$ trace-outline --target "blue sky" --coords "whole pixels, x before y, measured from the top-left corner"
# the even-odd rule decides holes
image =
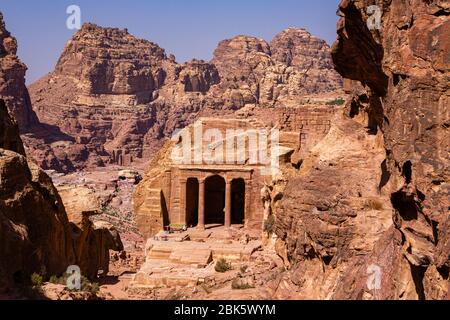
[[[110,27],[128,28],[129,32],[137,36],[153,41],[165,49],[168,54],[173,53],[179,63],[195,58],[209,60],[219,41],[240,34],[253,35],[270,41],[275,34],[288,27],[305,27],[313,34],[324,39],[330,44],[336,39],[336,11],[340,0],[229,0],[223,1],[203,0],[72,0],[1,0],[0,9],[3,13],[8,30],[19,40],[19,56],[28,66],[27,83],[31,83],[47,73],[52,71],[65,44],[75,31],[66,29],[66,8],[73,4],[80,6],[82,14],[82,22],[93,22],[101,26]]]

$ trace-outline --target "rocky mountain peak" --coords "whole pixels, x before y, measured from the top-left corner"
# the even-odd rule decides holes
[[[10,35],[10,34],[6,29],[5,23],[3,17],[3,16],[0,12],[0,56],[7,54],[16,55],[17,51],[17,42],[15,38]]]
[[[42,122],[58,127],[65,135],[64,142],[55,154],[59,163],[68,161],[74,165],[55,166],[53,158],[38,151],[34,153],[43,167],[66,171],[78,168],[111,164],[129,164],[143,160],[147,162],[161,146],[162,141],[172,134],[174,130],[185,127],[201,116],[212,115],[222,116],[249,105],[271,106],[297,104],[297,98],[306,94],[332,91],[340,88],[340,77],[325,62],[323,68],[311,68],[307,73],[300,68],[296,70],[280,61],[273,59],[271,47],[267,41],[256,37],[241,35],[220,42],[210,62],[195,59],[184,64],[179,64],[155,43],[135,37],[125,29],[105,28],[92,24],[85,24],[66,45],[54,71],[30,86],[34,109]],[[329,58],[327,48],[323,49],[325,53],[314,56],[314,50],[308,47],[304,50],[310,55],[304,59]],[[305,41],[305,46],[309,45],[310,41]],[[277,50],[284,50],[280,45]]]
[[[287,65],[302,69],[314,68],[329,69],[333,68],[330,51],[330,46],[323,40],[312,35],[306,30],[302,28],[292,28],[292,27],[284,30],[275,36],[270,44],[272,52],[272,58]]]
[[[9,110],[17,121],[22,133],[26,132],[30,127],[38,122],[37,118],[31,107],[31,104],[28,92],[25,86],[25,75],[27,68],[16,55],[17,51],[17,41],[6,29],[5,22],[1,13],[0,14],[0,95],[4,100]]]
[[[242,68],[245,68],[245,65],[255,54],[260,53],[270,56],[271,52],[269,44],[265,40],[250,36],[239,35],[233,38],[221,41],[218,45],[214,52],[214,57],[212,61],[216,66],[221,76],[225,78],[238,78],[242,76]],[[243,72],[247,73],[249,72],[245,71]]]
[[[140,103],[150,102],[153,91],[161,86],[164,82],[166,73],[161,64],[168,59],[164,50],[152,42],[134,37],[126,29],[104,28],[88,22],[78,31],[66,45],[56,67],[55,73],[61,75],[79,79],[78,87],[86,94],[118,94],[139,95]]]
[[[183,65],[181,71],[179,75],[181,82],[184,86],[184,92],[200,92],[205,93],[209,90],[211,86],[220,82],[220,79],[218,71],[214,64],[209,63],[202,60],[193,59]]]

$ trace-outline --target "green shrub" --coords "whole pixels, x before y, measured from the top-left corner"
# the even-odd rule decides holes
[[[49,282],[53,284],[60,284],[59,279],[57,276],[54,275],[50,277]]]
[[[99,291],[99,284],[95,282],[91,282],[90,280],[83,276],[81,276],[81,291],[88,292],[95,294]]]
[[[343,98],[340,98],[336,99],[332,101],[327,102],[326,104],[330,106],[340,106],[345,104],[345,100]]]
[[[90,287],[88,287],[87,291],[91,292],[93,294],[97,294],[99,292],[100,288],[99,283],[95,282],[94,282],[90,284]]]
[[[43,277],[37,273],[33,273],[31,276],[31,282],[33,286],[42,286],[43,282]]]
[[[241,278],[236,278],[232,281],[231,288],[237,290],[244,290],[254,288],[254,286],[253,286],[248,283],[246,283],[242,282]]]
[[[222,258],[218,260],[215,266],[215,271],[220,273],[224,273],[230,270],[231,270],[231,264],[228,262],[223,258]]]
[[[381,201],[371,198],[373,199],[368,199],[365,201],[365,205],[364,205],[366,209],[379,211],[383,210],[383,205]]]
[[[90,292],[96,294],[99,290],[100,289],[99,284],[95,282],[91,282],[90,280],[83,276],[81,276],[81,290],[79,291]],[[67,284],[67,280],[71,274],[65,273],[60,277],[58,277],[54,275],[50,277],[49,282],[54,284],[58,284],[66,286]],[[72,290],[75,291],[77,290]]]

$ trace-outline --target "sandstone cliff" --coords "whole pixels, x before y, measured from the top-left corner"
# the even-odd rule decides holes
[[[0,220],[1,254],[0,271],[1,287],[23,283],[32,272],[39,272],[43,271],[51,275],[63,273],[67,266],[75,262],[72,242],[69,229],[69,222],[60,198],[47,175],[25,157],[18,134],[3,141],[0,147],[0,190]],[[18,131],[14,122],[9,116],[4,102],[0,99],[0,106],[2,122],[6,121],[10,128],[6,127],[6,131]]]
[[[20,60],[17,56],[17,41],[6,29],[2,13],[0,11],[0,96],[5,102],[9,110],[18,123],[27,153],[33,156],[34,159],[39,160],[39,166],[45,169],[52,167],[61,171],[73,170],[73,166],[66,154],[62,154],[59,147],[53,144],[57,141],[61,144],[66,144],[72,139],[61,133],[57,127],[41,123],[32,108],[29,93],[25,83],[25,75],[27,68]]]
[[[300,170],[290,176],[281,201],[266,197],[276,216],[275,232],[277,239],[275,247],[291,270],[274,290],[277,297],[351,299],[448,299],[450,257],[449,234],[449,108],[449,46],[450,8],[447,1],[429,1],[395,2],[375,1],[383,13],[381,30],[368,30],[366,10],[374,1],[356,1],[342,0],[339,9],[338,39],[333,48],[333,58],[337,71],[344,77],[354,81],[348,86],[353,95],[346,108],[346,114],[333,122],[329,135],[306,157]],[[368,288],[367,281],[376,268],[381,278],[378,288]]]
[[[90,212],[86,212],[77,206],[69,205],[70,213],[68,217],[64,203],[49,177],[32,161],[26,158],[15,121],[10,117],[4,102],[0,100],[1,132],[10,133],[0,142],[0,290],[9,289],[17,285],[27,284],[33,271],[47,277],[62,274],[69,265],[79,265],[83,275],[91,279],[95,279],[99,270],[107,275],[109,264],[109,250],[122,251],[123,247],[119,235],[111,225],[102,222],[92,223],[89,219]],[[79,203],[81,199],[75,199],[75,203]],[[71,198],[64,194],[65,199]]]
[[[330,62],[330,49],[325,42],[312,36],[304,30],[288,29],[275,38],[273,43],[276,55],[272,58],[270,45],[263,40],[247,36],[238,36],[220,43],[211,62],[193,60],[182,65],[177,63],[174,58],[154,43],[134,37],[128,31],[85,24],[66,45],[54,71],[30,86],[33,107],[41,122],[59,129],[62,135],[48,142],[51,151],[43,152],[30,141],[30,152],[42,167],[65,172],[88,167],[103,166],[110,164],[128,165],[149,161],[175,130],[183,128],[202,116],[232,116],[235,111],[249,105],[267,107],[297,104],[297,99],[307,94],[335,91],[341,89],[341,79],[332,69]],[[294,57],[290,60],[283,59],[283,52]]]
[[[304,29],[288,28],[275,36],[270,45],[273,59],[295,69],[300,72],[303,77],[303,90],[308,93],[333,91],[339,89],[342,81],[338,73],[334,70],[329,47],[325,41],[313,36]]]
[[[8,107],[13,116],[17,121],[22,132],[25,133],[34,125],[38,122],[36,115],[32,110],[30,98],[25,83],[25,75],[27,68],[17,57],[17,41],[6,29],[2,14],[0,11],[0,94]]]
[[[94,225],[84,218],[84,225],[77,224],[73,217],[68,217],[62,200],[51,180],[44,171],[27,156],[19,132],[19,126],[25,140],[35,142],[39,133],[51,134],[52,140],[60,137],[38,121],[31,109],[24,77],[26,68],[18,59],[16,55],[17,44],[14,38],[6,31],[2,16],[0,14],[0,63],[1,67],[0,78],[0,257],[0,290],[8,289],[17,285],[26,284],[30,281],[30,273],[37,272],[46,277],[62,274],[69,265],[80,264],[82,274],[92,279],[96,277],[99,269],[108,272],[109,249],[122,250],[120,237],[112,226],[100,223]],[[18,125],[10,113],[18,115]],[[38,144],[29,147],[39,148]],[[44,150],[51,148],[46,144]],[[88,248],[80,252],[79,248]],[[83,237],[76,236],[84,233]]]

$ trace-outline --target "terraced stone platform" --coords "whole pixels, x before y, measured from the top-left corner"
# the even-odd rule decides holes
[[[165,286],[169,287],[176,286],[196,286],[202,283],[214,282],[219,275],[214,269],[215,261],[221,258],[223,258],[232,263],[238,263],[250,261],[252,254],[261,248],[261,242],[257,240],[251,240],[247,243],[242,243],[233,239],[232,235],[226,230],[222,228],[216,228],[212,230],[199,231],[192,229],[182,233],[172,234],[159,234],[153,239],[148,240],[146,248],[146,261],[134,278],[129,287],[141,288],[146,287],[155,288]]]

